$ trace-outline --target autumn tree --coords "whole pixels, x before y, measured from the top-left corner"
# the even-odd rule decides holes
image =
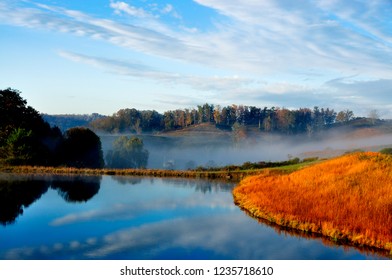
[[[353,119],[354,118],[354,114],[352,110],[347,109],[342,111],[341,111],[337,114],[336,119],[337,122],[346,123]]]

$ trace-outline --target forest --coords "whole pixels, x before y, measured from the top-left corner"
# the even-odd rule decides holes
[[[287,134],[299,134],[306,133],[310,135],[316,131],[329,127],[335,124],[343,124],[348,122],[354,118],[354,113],[348,109],[336,113],[333,109],[314,107],[313,109],[303,108],[292,110],[276,107],[266,108],[268,107],[260,108],[254,106],[234,105],[223,107],[219,105],[213,105],[207,103],[192,109],[180,109],[167,111],[162,114],[154,110],[121,109],[116,113],[111,116],[98,118],[90,122],[89,126],[95,131],[110,133],[134,133],[138,134],[165,131],[179,130],[190,126],[205,123],[210,123],[215,124],[217,128],[231,130],[239,129],[248,126],[257,127],[260,131],[267,132],[273,132]]]
[[[219,131],[224,131],[227,139],[227,135],[231,135],[234,144],[241,142],[246,138],[248,128],[265,133],[278,133],[286,135],[294,135],[301,134],[312,135],[330,127],[350,125],[354,119],[354,113],[349,109],[335,113],[334,109],[314,107],[313,109],[303,108],[292,110],[276,107],[262,109],[254,106],[233,105],[224,107],[207,103],[194,109],[179,109],[172,111],[167,111],[162,114],[154,110],[121,109],[111,116],[106,117],[98,114],[88,115],[66,115],[53,117],[41,114],[33,108],[21,96],[21,92],[10,88],[0,91],[0,165],[25,165],[58,166],[84,168],[100,168],[104,167],[119,168],[143,168],[164,166],[177,157],[171,150],[163,150],[162,144],[157,150],[150,142],[146,150],[144,146],[143,136],[121,137],[111,143],[112,147],[106,146],[106,156],[104,156],[101,139],[96,133],[112,133],[151,134],[174,131],[203,124],[218,128],[213,135],[205,136],[200,136],[212,146],[211,139]],[[158,142],[166,139],[173,145],[180,145],[173,139],[156,138]],[[188,152],[188,161],[196,162],[197,157]],[[219,148],[225,145],[221,141],[223,137],[215,137]],[[209,153],[205,161],[219,158]],[[52,124],[53,120],[63,124],[62,129]],[[202,159],[193,166],[203,164]],[[188,168],[185,161],[182,168]],[[149,157],[153,163],[148,165]],[[81,123],[85,125],[73,127]],[[186,142],[191,142],[188,136]],[[227,164],[232,162],[222,162]]]
[[[53,166],[62,166],[82,168],[102,168],[104,164],[103,154],[100,139],[91,129],[80,127],[71,128],[62,133],[58,127],[51,127],[33,107],[27,105],[27,101],[22,98],[19,91],[9,88],[4,90],[0,90],[0,165],[30,165]]]

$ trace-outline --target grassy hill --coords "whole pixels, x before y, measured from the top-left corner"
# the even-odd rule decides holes
[[[300,170],[287,175],[270,175],[266,174],[245,178],[233,191],[235,203],[255,217],[267,220],[285,227],[322,234],[336,241],[342,241],[357,245],[374,247],[387,250],[392,252],[392,156],[372,152],[348,154]]]

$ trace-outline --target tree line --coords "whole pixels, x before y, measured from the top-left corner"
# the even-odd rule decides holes
[[[30,165],[53,166],[64,166],[82,168],[100,168],[104,166],[102,148],[100,139],[91,129],[79,127],[69,129],[63,134],[58,127],[51,127],[34,108],[28,106],[26,101],[20,95],[20,91],[9,88],[4,90],[0,90],[0,164],[5,165]]]
[[[110,116],[94,120],[89,125],[93,130],[111,133],[137,133],[135,134],[176,130],[203,123],[211,123],[222,129],[235,129],[242,126],[253,126],[264,132],[274,132],[288,134],[295,134],[306,133],[311,134],[316,131],[332,125],[336,123],[347,123],[355,117],[351,110],[347,110],[336,112],[332,109],[315,107],[313,109],[303,108],[292,110],[276,107],[267,107],[261,108],[253,106],[233,105],[223,107],[219,105],[213,105],[207,103],[192,109],[180,109],[167,111],[162,114],[154,110],[121,109],[116,113]]]
[[[67,129],[63,134],[57,126],[50,126],[35,109],[27,105],[27,101],[22,98],[19,91],[9,88],[5,90],[0,90],[0,165],[20,165],[61,166],[81,168],[103,168],[103,166],[115,168],[146,168],[149,155],[148,151],[144,149],[142,139],[134,137],[120,137],[114,142],[113,150],[110,150],[106,156],[106,166],[103,155],[102,146],[100,139],[91,129],[84,127],[74,127]]]

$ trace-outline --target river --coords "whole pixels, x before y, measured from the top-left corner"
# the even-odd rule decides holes
[[[53,176],[0,174],[0,259],[34,259],[38,260],[63,259],[138,259],[163,260],[216,259],[266,259],[270,260],[311,259],[384,259],[382,255],[373,252],[335,244],[324,239],[292,233],[260,222],[250,217],[233,203],[231,191],[235,184],[219,181],[149,178],[117,176]]]

